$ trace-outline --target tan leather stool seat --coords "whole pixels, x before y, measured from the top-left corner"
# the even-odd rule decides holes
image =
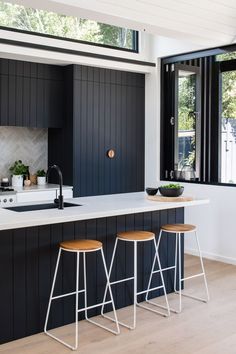
[[[80,240],[74,240],[64,241],[60,243],[60,247],[71,251],[94,251],[98,250],[102,248],[102,242],[96,240],[82,239]]]
[[[187,224],[167,224],[162,226],[161,225],[161,230],[168,232],[176,233],[183,232],[191,232],[196,230],[196,226],[195,225]]]
[[[125,232],[119,232],[117,235],[118,238],[120,239],[132,241],[141,241],[150,240],[154,238],[155,238],[155,234],[151,232],[147,231],[127,231]]]

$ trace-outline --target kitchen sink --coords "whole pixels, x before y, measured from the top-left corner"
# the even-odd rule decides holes
[[[42,204],[36,204],[32,205],[16,206],[3,208],[5,209],[18,212],[22,212],[33,211],[49,209],[58,209],[58,206],[54,203],[46,203]],[[82,205],[65,202],[64,203],[64,208],[71,207],[75,207],[80,206]]]

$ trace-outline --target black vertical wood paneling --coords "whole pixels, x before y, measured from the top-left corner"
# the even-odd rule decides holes
[[[0,59],[0,101],[1,105],[0,114],[0,125],[9,126],[42,127],[46,128],[51,127],[61,127],[64,113],[64,93],[63,88],[64,84],[63,75],[63,68],[50,65],[25,62],[10,60]],[[45,91],[47,95],[45,100]]]
[[[17,125],[22,126],[23,126],[23,88],[23,77],[21,76],[16,76],[16,103],[15,101],[16,109],[16,115]],[[3,115],[1,113],[1,119],[2,117],[3,119]],[[2,119],[1,120],[1,125],[2,123]]]
[[[144,76],[140,74],[123,72],[82,66],[71,66],[64,69],[67,79],[66,101],[73,101],[73,111],[67,103],[66,118],[70,122],[69,128],[64,126],[59,135],[57,131],[51,130],[49,134],[49,164],[57,162],[66,173],[64,180],[65,184],[74,184],[74,196],[80,196],[140,191],[144,189],[144,82]],[[65,157],[64,146],[73,143],[72,151]],[[106,152],[110,149],[115,149],[115,159],[109,159]],[[68,170],[73,171],[73,180],[71,181],[72,174],[67,173]],[[71,163],[67,162],[71,157]]]
[[[57,257],[59,243],[63,240],[82,238],[96,239],[102,241],[108,269],[109,268],[116,235],[120,231],[137,229],[153,231],[158,236],[160,225],[169,221],[184,222],[184,209],[172,209],[158,212],[144,213],[60,224],[5,231],[0,231],[0,281],[3,285],[0,294],[0,308],[1,312],[0,321],[0,343],[16,339],[42,331],[45,319],[47,306]],[[87,255],[88,301],[90,305],[102,300],[105,285],[105,278],[100,253]],[[71,253],[64,253],[58,275],[54,295],[75,290],[75,256]],[[120,242],[116,255],[114,271],[112,275],[112,281],[125,277],[130,277],[133,273],[133,243]],[[74,312],[75,298],[72,296],[67,298],[54,301],[49,321],[49,328],[57,327],[74,321]],[[146,287],[152,263],[154,252],[151,242],[138,244],[138,290]],[[131,304],[133,300],[133,281],[113,286],[114,298],[118,308]],[[163,267],[174,263],[174,245],[171,239],[172,236],[164,235],[160,248],[160,255]],[[80,266],[81,271],[80,278],[80,286],[83,287],[82,256]],[[157,275],[153,279],[153,287],[161,282]],[[84,306],[84,298],[82,294],[79,298],[79,307]],[[172,279],[168,283],[168,290],[170,293],[173,289]],[[99,313],[99,308],[89,311],[91,316]],[[156,291],[149,295],[153,297],[160,295],[161,291]],[[80,314],[79,319],[84,318],[84,314]],[[105,310],[111,310],[110,305]],[[164,277],[169,280],[170,275]],[[144,299],[141,295],[139,300]]]
[[[75,225],[75,238],[84,239],[86,239],[87,231],[87,222],[85,221],[81,221],[83,222],[76,222]],[[80,296],[79,297],[79,308],[82,308],[84,305],[84,296],[82,295]],[[79,284],[80,288],[82,284],[83,287],[83,276],[82,272],[80,272],[79,282],[80,286]],[[82,312],[80,313],[79,314],[79,319],[84,319],[84,313]],[[91,272],[91,271],[88,267],[89,263],[88,264],[88,260],[86,260],[86,266],[88,269],[88,272]],[[80,266],[82,266],[82,263],[80,258]],[[94,271],[94,269],[92,269],[92,271],[93,273]]]
[[[160,221],[161,216],[160,212],[155,212],[151,213],[151,223],[152,231],[155,232],[156,236],[156,241],[158,241],[159,237],[159,229],[161,224]],[[160,276],[156,274],[152,277],[152,281],[151,286],[154,287],[154,283],[156,286],[160,286],[161,284]],[[166,259],[163,257],[163,253],[161,248],[159,248],[159,250],[160,260],[162,268],[164,268],[164,266],[162,263]],[[160,290],[155,290],[149,295],[154,296],[159,296],[160,294]],[[150,256],[154,257],[154,252],[155,250],[153,248],[152,255]],[[156,262],[155,266],[156,268],[154,269],[157,269],[158,266]],[[151,263],[153,262],[153,258],[152,257]]]
[[[62,269],[63,273],[67,275],[62,277],[62,285],[63,293],[69,293],[75,291],[76,283],[75,274],[76,264],[75,259],[75,255],[67,252],[63,252],[63,265]],[[75,317],[74,313],[75,299],[73,295],[63,299],[63,318],[65,324],[73,322]],[[64,223],[63,226],[63,241],[69,240],[73,240],[75,237],[75,223]]]
[[[42,226],[37,230],[39,231],[38,236],[38,286],[39,308],[32,311],[37,311],[38,311],[39,317],[39,326],[40,330],[43,328],[45,320],[46,314],[46,310],[48,302],[48,298],[52,282],[51,265],[50,258],[51,260],[51,231],[50,226]],[[49,324],[51,324],[51,320],[49,318]],[[32,309],[28,309],[31,311]]]
[[[103,269],[104,268],[103,266],[102,259],[100,254],[97,255],[96,269],[96,273],[97,291],[97,298],[96,300],[98,303],[103,301],[103,297],[105,288],[106,281],[105,272]],[[106,238],[106,218],[96,219],[96,239],[102,242],[104,246],[103,249],[105,258],[107,259]],[[99,312],[99,307],[98,309],[98,314]]]
[[[13,258],[14,260],[13,249],[13,240],[14,236],[12,231],[1,231],[0,263],[1,264],[0,269],[1,292],[0,311],[1,314],[0,319],[1,323],[0,328],[1,328],[0,333],[0,343],[5,342],[11,341],[15,338],[14,327],[14,323],[17,319],[14,320],[14,315],[13,298],[15,289],[13,285],[14,279],[14,265]]]
[[[23,77],[23,98],[24,96],[23,103],[23,126],[25,126],[29,127],[30,125],[30,78],[28,77]]]
[[[8,115],[9,117],[8,110],[9,107],[8,102],[8,86],[9,88],[8,76],[3,74],[2,73],[0,77],[1,83],[1,91],[0,102],[1,120],[1,124],[5,126],[9,125],[8,124]]]
[[[164,268],[168,267],[168,236],[165,234],[163,234],[161,240],[159,247],[159,250],[160,260],[162,268]],[[165,210],[162,210],[160,213],[160,218],[159,222],[160,222],[159,226],[163,225],[168,223],[168,215],[173,212],[173,208],[172,210],[169,210],[167,214]],[[167,292],[171,291],[170,290],[170,285],[168,282],[169,274],[165,270],[164,274],[163,274]]]
[[[144,247],[145,247],[144,243],[140,242],[141,243],[137,243],[137,274],[142,274],[142,277],[138,277],[137,286],[137,290],[138,292],[142,290],[144,285],[143,283],[144,279],[143,280],[144,268]],[[144,218],[144,217],[143,213],[139,213],[134,215],[135,230],[143,230]],[[143,301],[145,296],[146,295],[141,295],[138,297],[138,301]]]
[[[117,256],[115,259],[114,263],[114,267],[115,279],[122,279],[126,277],[125,247],[126,247],[125,242],[119,240],[118,245],[117,252]],[[124,306],[124,300],[126,296],[125,293],[125,283],[123,282],[114,286],[117,288],[115,289],[116,299],[115,304],[117,308],[120,308]],[[116,232],[115,234],[120,231],[125,231],[126,225],[126,223],[125,216],[123,215],[121,216],[116,217]],[[132,256],[131,254],[131,258],[132,260]]]
[[[130,242],[125,243],[125,263],[126,277],[132,277],[134,273],[134,267],[133,263],[134,257],[134,249],[133,244],[132,242]],[[133,304],[133,281],[127,281],[129,282],[125,282],[125,302],[127,306]],[[126,222],[126,231],[133,230],[135,229],[135,216],[132,214],[125,216]]]
[[[53,275],[55,270],[56,263],[58,252],[58,246],[61,241],[63,241],[63,228],[62,224],[51,225],[51,279],[53,279]],[[51,319],[52,327],[56,327],[61,325],[60,324],[64,322],[64,314],[63,301],[64,300],[60,299],[57,301],[53,301],[51,311]],[[60,262],[60,265],[58,269],[57,281],[55,285],[54,294],[54,296],[60,294],[62,294],[63,288],[63,279],[62,275],[63,263],[63,253],[62,255],[62,262]]]
[[[13,232],[13,287],[13,327],[14,339],[22,338],[27,335],[27,329],[26,325],[27,321],[27,311],[29,310],[26,305],[27,289],[26,276],[27,272],[26,249],[26,234],[25,229],[18,229]],[[4,325],[3,323],[1,327]]]
[[[96,303],[97,299],[97,286],[94,285],[98,282],[97,281],[96,270],[97,263],[101,262],[101,257],[99,261],[98,258],[100,255],[99,253],[95,253],[91,252],[86,255],[87,263],[87,285],[88,289],[92,289],[94,290],[88,292],[87,296],[88,306],[90,306]],[[96,241],[96,220],[88,220],[86,223],[86,238],[91,239],[95,239]],[[95,308],[88,311],[88,316],[93,316],[98,314],[98,308]]]
[[[39,262],[39,258],[38,251],[39,247],[38,242],[38,228],[27,228],[25,234],[25,246],[26,268],[26,328],[26,332],[28,335],[33,334],[39,331],[40,327],[39,312],[40,307],[39,304],[39,295],[38,297],[39,289],[39,274],[38,270]],[[33,307],[36,311],[30,311]]]
[[[16,76],[10,75],[9,74],[8,81],[8,85],[9,83],[8,90],[8,107],[9,105],[8,114],[9,112],[8,124],[12,126],[15,126],[17,122],[16,121]]]

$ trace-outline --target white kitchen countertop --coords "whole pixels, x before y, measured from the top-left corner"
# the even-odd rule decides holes
[[[192,201],[184,202],[159,202],[147,200],[145,192],[139,192],[135,193],[129,193],[109,195],[86,197],[68,199],[65,201],[83,205],[82,206],[66,208],[62,210],[54,209],[49,209],[37,211],[18,212],[12,211],[2,208],[0,208],[0,230],[3,230],[34,226],[45,225],[75,221],[92,219],[145,212],[149,212],[168,209],[186,207],[206,204],[209,203],[209,199],[196,199]],[[23,205],[42,204],[42,202],[37,203],[32,203],[16,204],[19,205]]]
[[[54,190],[59,189],[59,184],[46,183],[45,185],[33,185],[26,187],[27,186],[18,187],[14,187],[14,190],[18,193],[32,192],[43,191]],[[74,187],[70,186],[63,185],[63,189],[71,189]]]

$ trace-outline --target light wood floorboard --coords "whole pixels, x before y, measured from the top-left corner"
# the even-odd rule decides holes
[[[187,298],[183,298],[183,312],[177,315],[173,313],[170,318],[165,318],[142,309],[138,309],[137,324],[136,330],[132,331],[122,328],[119,337],[83,321],[79,323],[80,346],[77,352],[87,354],[101,353],[106,354],[130,353],[141,354],[145,353],[178,354],[236,354],[236,266],[213,261],[205,260],[205,264],[211,299],[208,304],[195,301]],[[0,346],[0,354],[59,354],[70,353],[71,351],[42,333]],[[55,330],[57,334],[62,335],[64,339],[73,343],[74,325],[68,325]],[[196,295],[203,295],[203,290],[201,279],[198,278],[188,281],[187,288]],[[191,256],[186,256],[186,275],[192,272],[197,272],[199,268],[198,258]],[[119,315],[128,321],[131,307],[119,310]],[[177,303],[177,296],[171,293],[170,298],[171,307]]]

